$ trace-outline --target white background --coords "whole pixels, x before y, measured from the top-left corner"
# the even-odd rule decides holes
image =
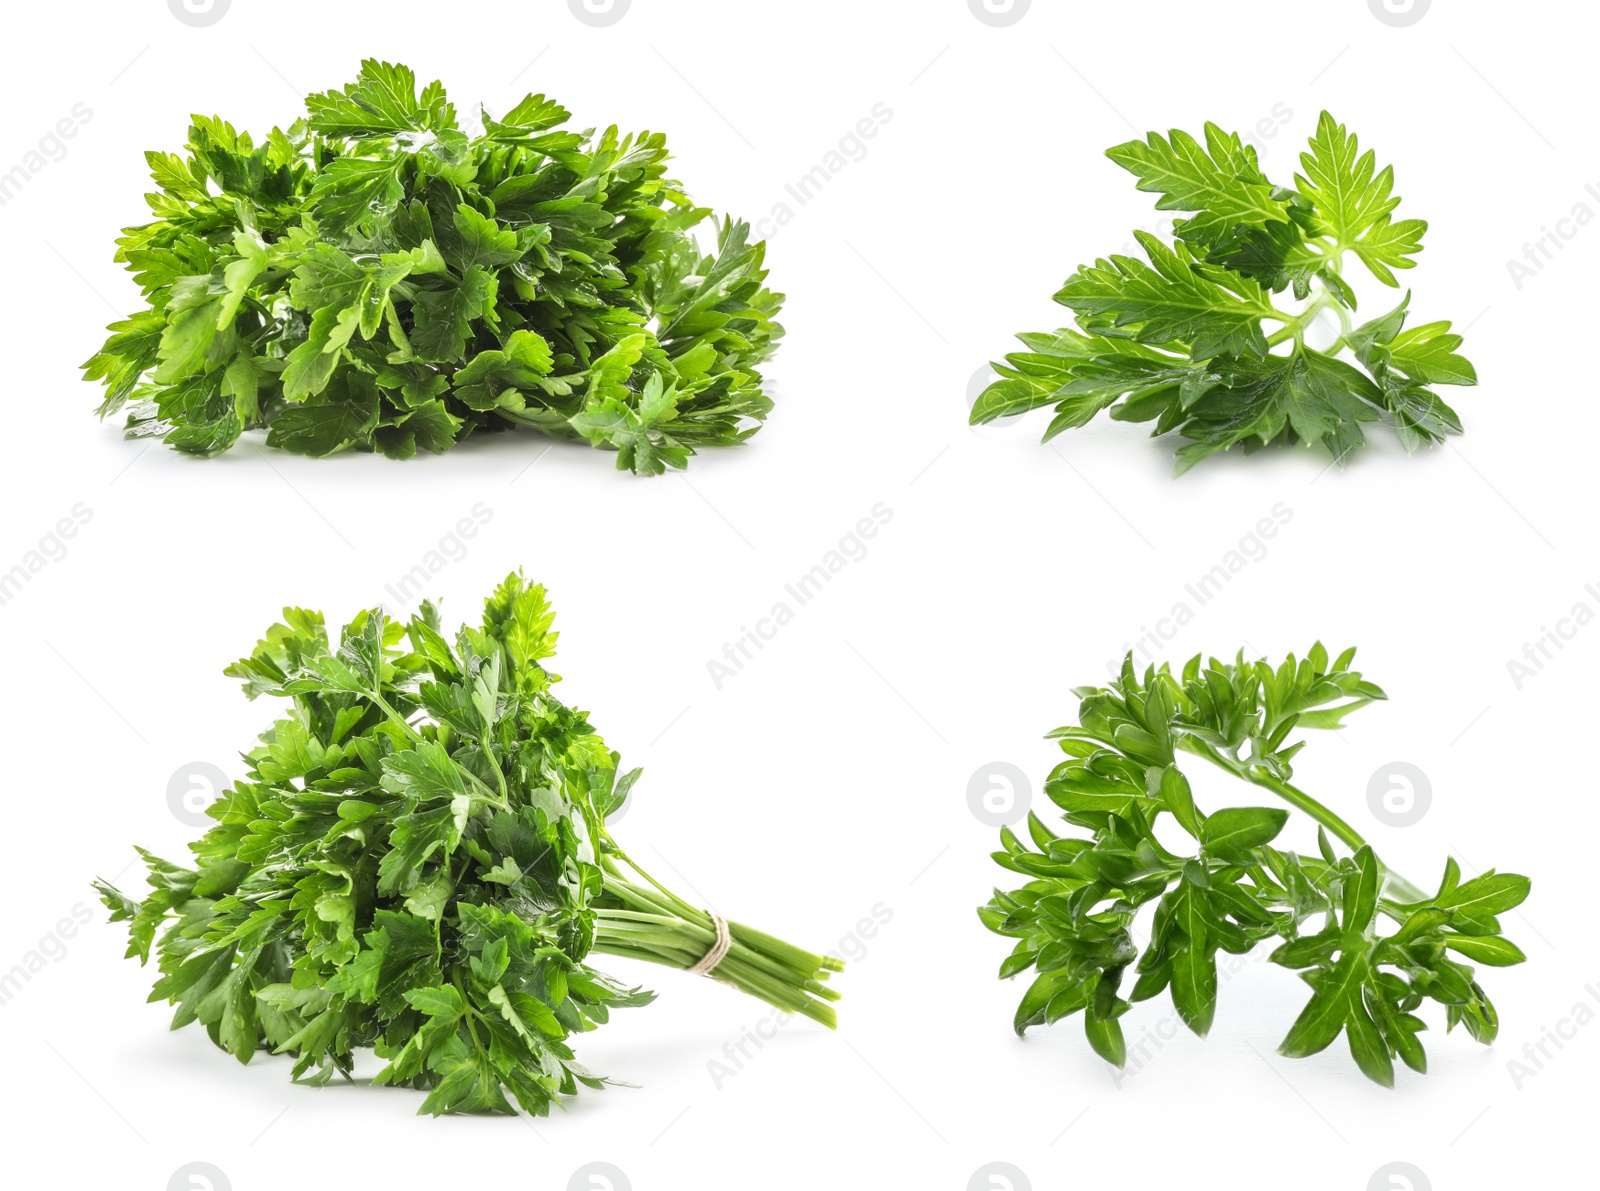
[[[1439,0],[1418,24],[1390,28],[1359,1],[1035,5],[1018,25],[988,28],[961,3],[636,2],[620,24],[588,28],[556,0],[458,4],[238,0],[212,28],[186,28],[158,1],[11,5],[0,172],[82,102],[93,118],[0,212],[8,380],[0,570],[20,561],[80,501],[93,518],[1,613],[8,786],[0,968],[57,953],[0,1011],[7,1184],[160,1190],[189,1162],[213,1163],[231,1188],[478,1185],[560,1190],[586,1162],[613,1163],[633,1188],[964,1187],[985,1162],[1014,1163],[1034,1186],[1484,1187],[1570,1185],[1592,1123],[1600,976],[1587,900],[1596,815],[1589,732],[1600,627],[1587,627],[1518,691],[1506,664],[1600,580],[1591,522],[1595,401],[1592,289],[1600,229],[1589,225],[1519,289],[1506,261],[1594,195],[1589,7]],[[707,981],[615,963],[662,998],[577,1044],[587,1065],[642,1087],[583,1094],[550,1119],[417,1118],[411,1091],[293,1087],[281,1058],[239,1066],[193,1029],[175,1033],[87,889],[91,876],[124,874],[133,841],[179,858],[194,832],[167,809],[168,777],[196,760],[231,771],[273,709],[247,703],[221,673],[290,602],[346,617],[415,565],[480,501],[493,519],[431,586],[454,622],[515,566],[548,585],[560,612],[562,689],[646,775],[619,834],[693,899],[811,946],[853,954],[837,1035],[794,1021],[718,1089],[708,1065],[766,1012]],[[463,111],[545,89],[588,124],[666,130],[681,179],[701,201],[757,219],[790,202],[768,258],[790,334],[770,372],[778,408],[749,446],[697,457],[688,475],[635,481],[596,452],[511,434],[402,465],[371,456],[312,461],[242,446],[210,463],[122,439],[75,370],[138,294],[110,257],[118,228],[143,219],[144,149],[179,149],[191,111],[216,112],[259,134],[297,115],[300,92],[343,84],[371,54],[443,79]],[[1492,1050],[1429,1021],[1430,1073],[1385,1091],[1359,1078],[1342,1045],[1308,1061],[1274,1054],[1304,995],[1293,974],[1253,962],[1226,982],[1210,1040],[1174,1032],[1165,997],[1124,1019],[1130,1039],[1171,1037],[1119,1083],[1070,1022],[1019,1041],[1008,1024],[1022,987],[993,979],[1007,948],[972,913],[1001,873],[965,797],[973,770],[1001,759],[1041,780],[1054,755],[1041,734],[1075,715],[1073,696],[1281,502],[1293,519],[1169,645],[1168,656],[1361,645],[1361,667],[1392,696],[1307,750],[1297,778],[1352,820],[1396,867],[1430,884],[1446,857],[1531,874],[1534,896],[1507,924],[1531,962],[1484,976],[1504,1023]],[[1159,216],[1101,151],[1149,128],[1272,124],[1262,162],[1282,182],[1325,106],[1397,166],[1400,212],[1431,221],[1414,288],[1417,319],[1456,319],[1483,384],[1451,392],[1469,432],[1450,446],[1407,460],[1386,433],[1344,473],[1303,450],[1216,461],[1171,482],[1170,446],[1106,421],[1039,446],[1046,414],[975,433],[964,425],[969,378],[1019,332],[1060,325],[1050,296],[1078,262],[1122,247]],[[881,501],[894,515],[869,548],[720,691],[706,666]],[[1386,826],[1366,806],[1369,777],[1399,759],[1427,773],[1433,805],[1414,827]],[[784,193],[880,102],[893,117],[809,205]],[[1507,1064],[1558,1027],[1572,1037],[1519,1082]],[[82,902],[95,918],[60,947],[46,938]],[[1379,1171],[1396,1161],[1424,1172],[1408,1184]]]

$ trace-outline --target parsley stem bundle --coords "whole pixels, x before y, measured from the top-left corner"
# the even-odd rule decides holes
[[[557,640],[544,590],[511,574],[487,602],[481,627],[462,627],[452,648],[430,603],[403,625],[376,609],[359,613],[331,647],[320,614],[290,607],[248,657],[227,668],[251,696],[287,697],[292,707],[246,756],[249,772],[207,810],[217,824],[191,846],[195,867],[184,867],[143,852],[151,891],[140,901],[97,881],[113,920],[130,924],[129,956],[146,962],[154,948],[161,974],[150,997],[177,1005],[173,1028],[196,1021],[242,1063],[262,1049],[295,1056],[294,1076],[318,1083],[352,1074],[355,1051],[369,1047],[388,1062],[375,1081],[429,1090],[422,1112],[547,1110],[553,1099],[607,1082],[578,1065],[566,1038],[607,1023],[611,1010],[647,1004],[654,994],[620,986],[586,962],[599,953],[705,973],[739,991],[832,1028],[837,994],[826,982],[843,964],[737,923],[724,923],[666,889],[619,848],[605,822],[625,801],[640,772],[618,773],[619,756],[550,689],[560,678],[543,667]]]
[[[1078,268],[1054,298],[1074,312],[1078,328],[1019,335],[1027,350],[1009,355],[970,412],[973,425],[1051,405],[1057,410],[1044,439],[1086,424],[1105,409],[1115,421],[1154,422],[1154,436],[1176,431],[1186,441],[1176,449],[1178,474],[1235,445],[1248,453],[1267,445],[1320,444],[1342,465],[1366,441],[1362,426],[1386,418],[1408,453],[1462,431],[1458,415],[1428,386],[1476,384],[1476,376],[1447,320],[1406,328],[1410,293],[1390,312],[1357,326],[1352,316],[1359,302],[1343,267],[1353,255],[1379,283],[1398,288],[1395,271],[1412,268],[1428,224],[1418,219],[1394,220],[1393,169],[1377,170],[1373,151],[1360,152],[1358,139],[1324,111],[1292,187],[1275,185],[1261,171],[1254,148],[1214,124],[1206,124],[1204,143],[1180,129],[1115,146],[1107,155],[1138,178],[1138,189],[1160,195],[1157,209],[1190,213],[1173,224],[1173,244],[1142,230],[1134,233],[1148,260],[1118,254]],[[1320,348],[1309,343],[1312,325],[1331,314],[1338,334]],[[1308,304],[1297,311],[1281,309],[1274,297],[1286,290]]]
[[[1120,1020],[1133,1004],[1169,991],[1178,1015],[1195,1034],[1204,1037],[1213,1023],[1218,992],[1217,952],[1244,955],[1266,940],[1278,941],[1270,960],[1300,972],[1312,992],[1279,1049],[1292,1058],[1318,1053],[1344,1034],[1353,1059],[1368,1079],[1393,1087],[1396,1058],[1419,1073],[1427,1070],[1417,1009],[1428,999],[1444,1006],[1447,1030],[1459,1025],[1485,1045],[1498,1034],[1499,1015],[1465,960],[1506,967],[1526,958],[1503,934],[1498,916],[1519,906],[1531,890],[1527,877],[1489,871],[1465,882],[1453,858],[1431,895],[1390,871],[1348,822],[1288,780],[1303,741],[1287,743],[1295,729],[1338,729],[1347,715],[1387,696],[1351,668],[1354,649],[1332,660],[1319,642],[1300,660],[1291,655],[1282,663],[1190,659],[1178,676],[1165,666],[1136,673],[1130,655],[1110,686],[1079,688],[1079,723],[1052,731],[1068,758],[1053,770],[1043,789],[1077,833],[1059,835],[1030,811],[1027,843],[1004,827],[996,863],[1029,879],[1022,888],[995,893],[978,915],[989,930],[1017,941],[999,976],[1036,973],[1014,1016],[1016,1033],[1082,1012],[1087,1040],[1098,1055],[1121,1068],[1128,1053]],[[1319,823],[1317,855],[1302,855],[1273,846],[1291,814],[1281,807],[1237,806],[1202,812],[1177,761],[1180,753],[1196,755],[1283,800]],[[1142,952],[1132,933],[1142,907],[1154,904]],[[1330,830],[1353,853],[1340,857],[1327,837]],[[1161,815],[1171,816],[1175,832],[1156,831]],[[1397,929],[1380,934],[1379,920],[1391,920]],[[1169,844],[1177,832],[1193,844]]]
[[[619,851],[613,852],[651,884],[643,886],[627,880],[609,856],[604,861],[606,893],[624,908],[598,910],[595,951],[688,970],[700,962],[717,939],[712,917],[658,885]],[[830,1002],[839,1000],[839,993],[824,982],[827,973],[844,970],[841,961],[808,952],[761,932],[730,921],[731,947],[714,969],[715,978],[787,1012],[800,1013],[833,1029],[837,1018]]]
[[[397,459],[446,450],[473,433],[522,429],[618,451],[617,467],[648,475],[683,466],[699,446],[740,443],[757,430],[771,408],[757,368],[775,349],[782,296],[765,289],[764,243],[750,242],[748,224],[722,219],[713,252],[703,253],[691,232],[711,215],[667,176],[663,135],[561,130],[569,112],[540,93],[465,130],[439,82],[419,88],[410,68],[368,59],[354,84],[307,98],[308,115],[256,142],[218,117],[195,116],[184,154],[147,153],[158,192],[147,195],[155,221],[124,230],[116,257],[134,273],[149,307],[116,324],[84,373],[105,386],[102,418],[131,403],[128,436],[159,436],[179,451],[207,457],[231,448],[246,430],[266,428],[268,445],[318,457],[345,450],[378,451]]]

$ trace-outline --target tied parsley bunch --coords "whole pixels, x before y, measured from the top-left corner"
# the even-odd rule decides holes
[[[640,774],[626,773],[585,716],[552,694],[553,615],[544,591],[512,574],[487,601],[482,623],[446,641],[431,603],[403,626],[376,609],[358,614],[331,647],[320,614],[293,608],[229,674],[243,680],[247,695],[286,697],[291,706],[246,757],[249,773],[210,806],[215,825],[194,844],[191,868],[144,853],[150,890],[141,901],[96,882],[113,920],[130,925],[129,955],[145,963],[154,949],[161,974],[149,999],[175,1003],[174,1028],[199,1021],[216,1044],[247,1063],[259,1049],[295,1056],[293,1075],[317,1083],[351,1075],[356,1050],[370,1047],[387,1063],[374,1082],[429,1090],[422,1112],[547,1112],[553,1099],[607,1082],[578,1064],[567,1039],[605,1024],[612,1010],[646,1004],[654,995],[618,984],[588,963],[591,955],[615,955],[701,972],[783,1010],[833,1026],[836,993],[824,982],[844,965],[693,907],[653,880],[619,846],[606,825]]]
[[[1429,386],[1476,384],[1476,376],[1447,320],[1406,328],[1410,293],[1389,313],[1356,325],[1357,296],[1344,270],[1352,257],[1385,286],[1398,287],[1394,271],[1412,268],[1427,225],[1421,219],[1394,219],[1393,168],[1376,169],[1374,154],[1324,111],[1292,187],[1273,184],[1260,169],[1255,149],[1212,123],[1205,126],[1205,144],[1179,130],[1113,147],[1107,155],[1138,178],[1138,189],[1161,196],[1156,209],[1193,213],[1175,222],[1173,244],[1141,230],[1134,233],[1148,261],[1119,254],[1080,268],[1054,297],[1076,315],[1077,328],[1019,336],[1028,350],[1011,354],[970,412],[973,425],[1051,405],[1057,410],[1044,439],[1086,424],[1106,408],[1114,420],[1155,423],[1153,434],[1179,433],[1176,474],[1238,444],[1247,454],[1267,444],[1320,444],[1342,465],[1365,441],[1363,424],[1387,420],[1408,452],[1461,432],[1460,418]],[[1309,333],[1318,321],[1338,328],[1331,343],[1314,348]],[[1285,310],[1278,296],[1287,292],[1305,304]]]
[[[411,69],[369,59],[353,85],[307,98],[308,115],[257,144],[219,118],[194,117],[185,155],[147,153],[159,192],[147,196],[156,220],[124,231],[116,256],[134,275],[150,307],[119,323],[84,373],[105,386],[102,418],[130,403],[129,436],[159,436],[180,451],[207,457],[229,449],[245,430],[267,428],[269,445],[318,457],[353,448],[405,459],[422,450],[440,453],[474,432],[522,428],[618,451],[618,467],[649,475],[684,466],[697,447],[741,442],[755,432],[771,408],[757,370],[784,332],[775,321],[783,297],[764,288],[764,242],[750,243],[747,223],[721,220],[714,253],[702,254],[691,231],[710,215],[666,176],[663,135],[563,130],[569,111],[542,95],[530,95],[499,119],[482,112],[480,130],[464,130],[438,81],[418,90]]]
[[[1323,1051],[1343,1033],[1353,1059],[1369,1079],[1393,1087],[1395,1058],[1419,1073],[1427,1068],[1417,1010],[1428,1000],[1444,1006],[1446,1022],[1488,1045],[1498,1033],[1498,1015],[1468,962],[1513,966],[1526,957],[1502,932],[1498,916],[1518,906],[1530,892],[1527,877],[1490,871],[1464,882],[1456,861],[1448,860],[1436,892],[1425,893],[1388,869],[1351,826],[1291,782],[1291,760],[1305,742],[1287,743],[1295,729],[1338,729],[1346,715],[1386,695],[1351,669],[1354,649],[1332,661],[1319,642],[1302,660],[1291,655],[1281,664],[1190,660],[1177,677],[1165,665],[1136,675],[1130,656],[1108,688],[1079,688],[1079,725],[1053,731],[1068,759],[1052,770],[1044,790],[1076,830],[1059,836],[1031,812],[1027,823],[1031,846],[1005,827],[997,864],[1028,879],[1023,887],[996,894],[978,913],[989,930],[1018,941],[999,976],[1036,973],[1014,1016],[1017,1033],[1082,1012],[1088,1040],[1097,1054],[1121,1068],[1127,1057],[1120,1019],[1134,1003],[1168,991],[1179,1016],[1203,1038],[1213,1022],[1218,991],[1217,952],[1241,955],[1273,939],[1272,961],[1301,973],[1311,994],[1280,1047],[1295,1058]],[[1180,754],[1200,758],[1276,797],[1319,823],[1317,855],[1303,855],[1273,846],[1291,813],[1281,805],[1199,809],[1178,760]],[[1134,920],[1153,902],[1144,950],[1133,939]],[[1327,837],[1330,831],[1350,852],[1341,856]]]

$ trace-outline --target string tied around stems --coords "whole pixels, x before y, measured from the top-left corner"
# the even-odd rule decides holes
[[[687,970],[692,975],[711,976],[716,968],[727,955],[733,944],[727,921],[715,912],[708,910],[706,912],[711,919],[717,936],[712,946],[698,962]]]

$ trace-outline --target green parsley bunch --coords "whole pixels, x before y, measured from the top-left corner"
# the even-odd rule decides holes
[[[1393,173],[1325,111],[1292,186],[1275,185],[1261,171],[1254,148],[1213,124],[1205,125],[1205,144],[1179,129],[1113,147],[1107,155],[1138,178],[1138,189],[1160,195],[1157,209],[1193,213],[1175,222],[1173,244],[1141,230],[1134,234],[1149,261],[1119,254],[1079,268],[1054,297],[1076,315],[1077,328],[1019,336],[1028,350],[1009,355],[970,413],[973,425],[1053,404],[1057,410],[1044,439],[1086,424],[1105,408],[1116,421],[1154,422],[1153,435],[1179,433],[1176,474],[1237,445],[1247,453],[1266,445],[1320,444],[1342,465],[1366,441],[1362,425],[1386,419],[1408,452],[1462,431],[1458,415],[1428,386],[1477,384],[1473,366],[1457,352],[1462,340],[1445,320],[1406,328],[1410,293],[1389,313],[1356,326],[1357,296],[1343,270],[1351,255],[1385,286],[1398,287],[1394,271],[1412,268],[1427,224],[1419,219],[1394,220]],[[1324,347],[1312,347],[1306,332],[1321,318],[1337,319],[1338,335]],[[1288,291],[1307,304],[1296,310],[1280,309],[1276,295]]]
[[[291,706],[245,758],[249,772],[207,810],[216,825],[191,846],[191,867],[145,853],[150,891],[139,901],[97,881],[112,918],[130,925],[129,955],[145,963],[154,949],[161,974],[150,997],[177,1005],[173,1028],[199,1021],[217,1045],[247,1063],[260,1049],[294,1056],[293,1076],[317,1083],[351,1075],[356,1050],[370,1047],[387,1063],[374,1082],[429,1090],[422,1112],[546,1112],[554,1099],[605,1081],[578,1064],[567,1039],[605,1023],[614,1009],[646,1004],[654,994],[623,987],[588,963],[598,953],[700,971],[721,950],[713,978],[777,1007],[833,1027],[836,993],[824,982],[844,965],[736,923],[723,923],[662,887],[623,852],[606,826],[640,774],[618,772],[618,760],[585,717],[551,693],[559,678],[544,668],[557,640],[545,591],[512,574],[487,601],[481,626],[462,628],[451,646],[430,603],[403,625],[376,609],[357,614],[331,647],[320,614],[290,607],[248,657],[227,668],[250,696],[282,696]]]
[[[618,451],[618,467],[648,475],[683,466],[698,447],[743,442],[771,411],[757,368],[775,349],[782,296],[765,289],[764,242],[750,243],[747,223],[721,220],[713,253],[702,253],[691,231],[710,215],[666,176],[663,135],[563,130],[569,111],[542,95],[530,95],[498,119],[483,111],[478,131],[464,130],[438,81],[418,90],[411,69],[368,59],[355,84],[307,98],[308,116],[255,142],[219,118],[194,117],[185,155],[147,153],[158,191],[147,196],[156,220],[124,231],[115,257],[132,271],[150,306],[119,323],[84,375],[105,385],[102,418],[130,403],[129,436],[159,436],[178,450],[207,457],[229,449],[245,430],[266,428],[268,444],[317,457],[352,448],[410,459],[419,449],[440,453],[474,432],[523,428]]]
[[[1270,960],[1301,973],[1312,993],[1279,1049],[1289,1057],[1317,1054],[1344,1033],[1353,1060],[1369,1079],[1393,1087],[1395,1058],[1419,1073],[1427,1069],[1417,1009],[1427,1000],[1444,1006],[1446,1022],[1488,1045],[1498,1033],[1498,1015],[1466,960],[1491,966],[1520,964],[1524,953],[1503,935],[1498,916],[1520,905],[1531,889],[1527,877],[1490,871],[1464,882],[1455,859],[1448,860],[1438,889],[1430,895],[1389,870],[1349,824],[1289,781],[1302,741],[1287,743],[1295,729],[1338,729],[1349,713],[1387,696],[1350,667],[1354,649],[1332,661],[1319,642],[1304,657],[1280,663],[1191,659],[1177,676],[1166,665],[1138,674],[1126,658],[1120,677],[1104,688],[1080,687],[1079,724],[1052,731],[1068,758],[1052,771],[1043,789],[1074,831],[1059,836],[1031,811],[1026,825],[1032,846],[1004,827],[996,863],[1028,879],[1023,887],[995,894],[978,915],[990,930],[1017,941],[999,976],[1036,973],[1014,1016],[1017,1033],[1082,1012],[1088,1039],[1096,1053],[1121,1068],[1127,1057],[1120,1019],[1134,1003],[1168,992],[1181,1019],[1202,1038],[1212,1025],[1218,992],[1217,952],[1244,955],[1266,940],[1277,941]],[[1179,753],[1201,758],[1306,814],[1319,824],[1317,855],[1302,855],[1272,846],[1291,813],[1282,806],[1199,809],[1178,762]],[[1186,847],[1171,848],[1155,831],[1161,814],[1170,815]],[[1132,935],[1136,917],[1154,902],[1143,952]],[[1338,855],[1328,831],[1351,851]]]

